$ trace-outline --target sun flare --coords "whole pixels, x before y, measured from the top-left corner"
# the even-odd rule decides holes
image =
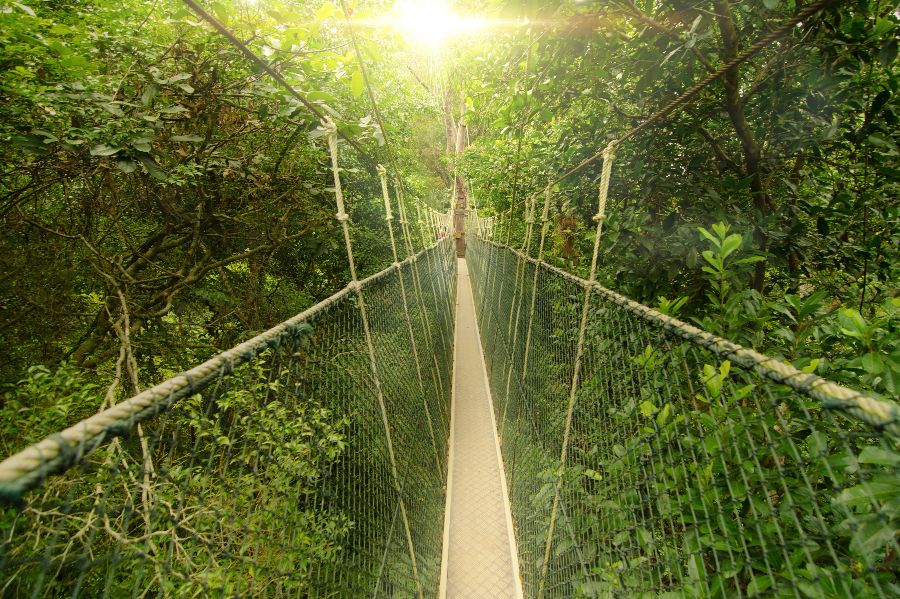
[[[474,32],[484,27],[485,23],[483,19],[465,17],[455,14],[442,0],[400,0],[394,5],[395,23],[409,41],[426,46],[434,50],[440,47],[450,38],[456,36]]]

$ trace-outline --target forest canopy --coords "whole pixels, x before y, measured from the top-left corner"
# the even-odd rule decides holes
[[[32,419],[27,439],[7,428],[5,451],[97,410],[102,402],[136,392],[283,320],[342,287],[348,279],[318,118],[180,1],[96,1],[11,3],[0,11],[2,183],[0,257],[3,411]],[[601,249],[601,283],[732,339],[874,394],[896,396],[900,380],[898,326],[897,11],[890,1],[834,3],[699,94],[686,109],[617,147]],[[442,28],[422,30],[424,20],[403,4],[225,0],[208,4],[209,12],[338,125],[367,155],[347,151],[348,197],[361,270],[371,274],[391,261],[381,226],[378,179],[369,161],[391,162],[407,193],[443,211],[460,185],[483,216],[495,215],[515,248],[523,242],[525,209],[538,190],[642,120],[796,12],[795,1],[470,3],[441,8]],[[582,274],[587,266],[600,162],[558,182],[553,189],[547,261]],[[434,15],[435,2],[416,9]]]
[[[507,465],[524,586],[554,596],[754,597],[883,597],[897,595],[899,503],[896,398],[900,389],[898,5],[886,0],[591,0],[508,2],[233,0],[0,0],[0,445],[5,456],[47,439],[5,462],[0,482],[3,594],[39,596],[358,595],[424,596],[439,585],[454,361],[454,303],[457,272],[471,279],[501,441],[494,447]],[[469,242],[470,261],[463,270],[452,253]],[[479,230],[450,230],[467,212]]]

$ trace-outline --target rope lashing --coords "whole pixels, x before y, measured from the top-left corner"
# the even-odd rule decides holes
[[[349,215],[346,213],[338,164],[338,128],[330,118],[326,117],[321,123],[326,132],[331,161],[337,210],[336,218],[341,225],[352,283],[358,280],[349,229]]]
[[[393,483],[395,488],[405,529],[410,558],[419,597],[423,597],[423,593],[417,565],[416,555],[400,479],[393,444],[390,424],[379,374],[373,341],[363,291],[359,285],[354,286],[368,352],[370,369],[379,405],[392,474]],[[351,276],[351,285],[358,282],[353,254],[347,213],[345,207],[339,171],[337,128],[331,119],[327,118],[322,122],[326,132],[330,152],[337,210],[336,217],[341,224],[345,243],[347,258]]]
[[[382,192],[385,211],[385,218],[387,225],[393,260],[395,263],[398,262],[398,257],[393,228],[391,223],[393,216],[388,189],[386,169],[383,165],[379,164],[376,168],[379,176]]]
[[[603,163],[598,193],[598,212],[591,218],[602,226],[602,223],[605,219],[606,208],[612,168],[614,156],[613,157],[614,150],[618,142],[613,141],[603,151]],[[599,228],[598,230],[598,238],[599,236]]]

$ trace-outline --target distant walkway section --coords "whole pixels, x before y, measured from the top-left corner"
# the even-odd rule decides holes
[[[520,598],[522,594],[515,541],[504,473],[489,389],[474,308],[474,302],[465,259],[459,259],[456,319],[454,387],[449,470],[441,585],[441,598]]]

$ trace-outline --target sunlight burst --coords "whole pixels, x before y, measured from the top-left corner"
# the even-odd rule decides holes
[[[452,12],[448,6],[440,0],[399,0],[394,7],[396,17],[395,22],[409,40],[437,50],[448,38],[455,36],[474,32],[484,27],[486,22],[482,19],[463,17]]]

